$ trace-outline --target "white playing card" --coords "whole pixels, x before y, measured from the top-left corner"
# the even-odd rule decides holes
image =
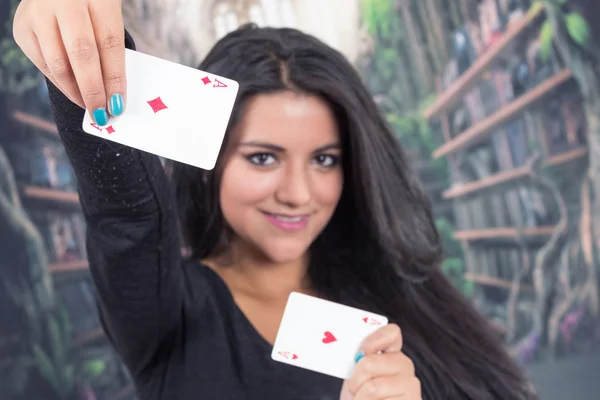
[[[131,50],[126,50],[127,100],[125,111],[121,116],[111,118],[108,125],[102,128],[96,126],[87,111],[83,123],[83,130],[90,134],[166,158],[208,170],[214,168],[237,94],[239,86],[235,81]]]
[[[343,379],[349,378],[353,371],[357,354],[360,346],[366,337],[388,323],[388,319],[380,315],[302,294],[293,292],[289,297],[278,332],[271,356],[273,360],[296,366]]]

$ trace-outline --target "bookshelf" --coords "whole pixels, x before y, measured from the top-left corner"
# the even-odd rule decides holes
[[[17,182],[22,201],[32,220],[44,235],[45,230],[39,226],[41,220],[38,216],[57,215],[82,217],[78,194],[74,191],[59,187],[52,187],[52,184],[40,184],[21,180]],[[70,286],[71,296],[77,296],[78,285],[84,285],[84,281],[89,280],[89,266],[85,250],[75,251],[75,258],[71,253],[69,258],[54,259],[56,254],[50,254],[51,258],[50,271],[53,277],[57,292],[63,292]],[[53,145],[60,146],[58,131],[54,122],[21,110],[14,110],[9,114],[17,127],[21,127],[26,134],[23,139],[25,144],[34,139],[42,139]],[[72,343],[73,349],[84,349],[90,347],[103,346],[107,344],[106,336],[101,326],[97,322],[93,328],[84,328],[90,326],[90,321],[86,320],[85,324],[79,329],[79,333],[75,334]],[[128,382],[109,397],[119,400],[131,399],[135,398],[135,392],[132,384]],[[77,232],[72,238],[83,249],[85,240],[84,232]],[[89,301],[89,292],[85,301]],[[44,240],[48,246],[48,240]],[[80,230],[85,230],[84,226]],[[48,251],[52,253],[52,249]]]
[[[541,84],[520,97],[501,108],[492,115],[477,123],[444,144],[433,152],[433,157],[438,158],[449,155],[468,148],[481,141],[496,128],[505,124],[516,116],[543,99],[553,91],[572,77],[571,71],[563,70],[545,81]]]
[[[531,172],[529,167],[520,167],[510,170],[497,173],[482,179],[467,183],[454,184],[452,188],[445,190],[442,196],[446,199],[455,199],[465,196],[472,195],[484,190],[489,189],[501,190],[504,185],[514,185],[519,181],[527,178]],[[581,148],[568,151],[562,154],[547,158],[545,161],[545,167],[555,167],[567,164],[573,161],[580,160],[587,156],[588,152],[588,148]]]
[[[37,129],[41,134],[49,135],[54,138],[58,138],[58,130],[53,122],[45,120],[34,115],[20,111],[14,111],[13,116],[14,120]]]
[[[544,13],[542,8],[538,8],[531,11],[520,21],[512,28],[508,30],[496,44],[491,47],[477,59],[469,69],[455,81],[452,85],[439,95],[435,102],[424,111],[424,117],[429,120],[436,116],[441,117],[445,113],[458,104],[468,92],[478,84],[484,75],[502,55],[506,51],[510,50],[510,45],[538,21],[540,20]]]
[[[22,189],[22,194],[25,199],[34,200],[40,200],[46,202],[56,203],[67,206],[79,207],[79,199],[77,193],[67,191],[48,188],[26,185]]]
[[[445,74],[445,85],[438,84],[438,97],[423,113],[425,119],[439,124],[443,143],[431,153],[434,159],[446,158],[450,170],[451,186],[442,191],[441,198],[451,201],[457,222],[454,238],[464,251],[466,270],[464,278],[477,286],[474,302],[496,327],[506,327],[506,337],[513,339],[529,333],[517,330],[516,315],[539,301],[539,284],[534,271],[550,244],[555,243],[569,231],[564,222],[567,217],[571,221],[582,213],[573,205],[578,193],[564,193],[570,182],[578,182],[588,160],[589,148],[570,108],[582,99],[572,75],[554,54],[540,67],[533,67],[529,52],[545,16],[543,7],[533,8],[504,32],[471,62],[470,66],[450,82]],[[516,89],[513,66],[527,61],[529,81]],[[561,118],[565,121],[562,125],[554,123]],[[557,201],[556,191],[562,198]]]

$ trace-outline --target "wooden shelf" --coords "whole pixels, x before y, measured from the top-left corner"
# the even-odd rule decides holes
[[[492,131],[510,120],[538,101],[572,77],[571,71],[565,69],[556,74],[501,108],[488,117],[476,123],[468,129],[455,137],[441,146],[433,152],[433,158],[438,158],[449,155],[473,145],[482,140]]]
[[[79,205],[79,198],[77,193],[41,187],[33,186],[24,186],[22,190],[24,197],[31,199],[42,200],[47,201],[58,202],[73,205]]]
[[[443,193],[443,198],[447,199],[451,199],[468,195],[478,191],[515,181],[517,179],[527,176],[529,169],[528,167],[522,167],[515,169],[501,172],[476,181],[458,185],[448,190]]]
[[[79,260],[75,261],[60,263],[55,263],[50,266],[50,272],[54,274],[72,272],[84,271],[89,269],[89,264],[87,260]]]
[[[442,195],[444,199],[453,199],[473,194],[479,191],[502,185],[516,182],[527,177],[530,171],[528,167],[520,167],[518,168],[501,172],[476,181],[457,185],[445,191]],[[577,148],[579,149],[570,150],[564,153],[547,158],[545,162],[545,166],[552,167],[568,163],[588,155],[588,148]]]
[[[30,114],[19,111],[15,111],[13,114],[13,118],[18,121],[24,124],[31,126],[40,130],[45,133],[49,134],[55,137],[58,137],[58,130],[54,122],[46,120]]]
[[[501,227],[497,228],[493,228],[473,230],[456,231],[453,236],[457,240],[469,242],[469,241],[507,239],[516,241],[519,237],[519,229],[511,227]],[[550,236],[554,232],[555,226],[544,226],[540,227],[524,228],[520,229],[520,234],[522,237],[527,239],[539,237]]]
[[[571,162],[584,157],[588,155],[588,147],[583,147],[581,148],[573,149],[560,154],[554,155],[546,159],[545,166],[552,167],[557,166]]]
[[[481,285],[509,289],[512,287],[512,282],[507,280],[502,279],[488,276],[476,275],[467,272],[464,276],[465,280],[469,280]],[[530,285],[521,284],[520,287],[521,290],[529,292],[534,292],[534,287]]]
[[[538,7],[529,13],[512,27],[504,33],[500,39],[479,57],[475,61],[468,70],[464,72],[461,76],[442,93],[432,105],[425,110],[424,115],[425,119],[427,120],[448,110],[460,102],[465,95],[479,82],[482,76],[493,64],[496,59],[508,48],[510,44],[540,17],[544,12],[543,7]]]
[[[100,327],[85,333],[74,339],[72,345],[75,347],[81,347],[98,340],[106,337],[103,328]]]

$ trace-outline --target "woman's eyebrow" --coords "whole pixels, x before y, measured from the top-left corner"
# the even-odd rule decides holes
[[[329,150],[339,150],[341,149],[341,145],[338,143],[332,143],[318,148],[313,152],[317,153],[322,152]]]
[[[264,142],[256,141],[249,141],[245,142],[239,143],[239,147],[255,147],[272,150],[272,151],[281,152],[285,151],[285,148],[274,144]],[[335,150],[341,149],[341,145],[338,143],[331,143],[320,147],[314,150],[314,154],[315,153],[323,152],[328,150],[337,149]]]
[[[271,150],[281,152],[286,151],[283,147],[268,143],[264,142],[254,141],[246,141],[248,142],[243,142],[239,144],[239,147],[257,147]]]

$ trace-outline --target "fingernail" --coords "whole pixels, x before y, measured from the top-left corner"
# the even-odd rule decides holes
[[[364,357],[364,353],[361,351],[356,355],[355,359],[355,363],[357,363]]]
[[[113,94],[110,99],[109,104],[109,110],[112,116],[118,116],[122,114],[124,110],[124,100],[122,95],[120,94]]]
[[[108,114],[105,108],[99,108],[93,111],[93,118],[96,123],[100,126],[105,126],[108,122]]]

